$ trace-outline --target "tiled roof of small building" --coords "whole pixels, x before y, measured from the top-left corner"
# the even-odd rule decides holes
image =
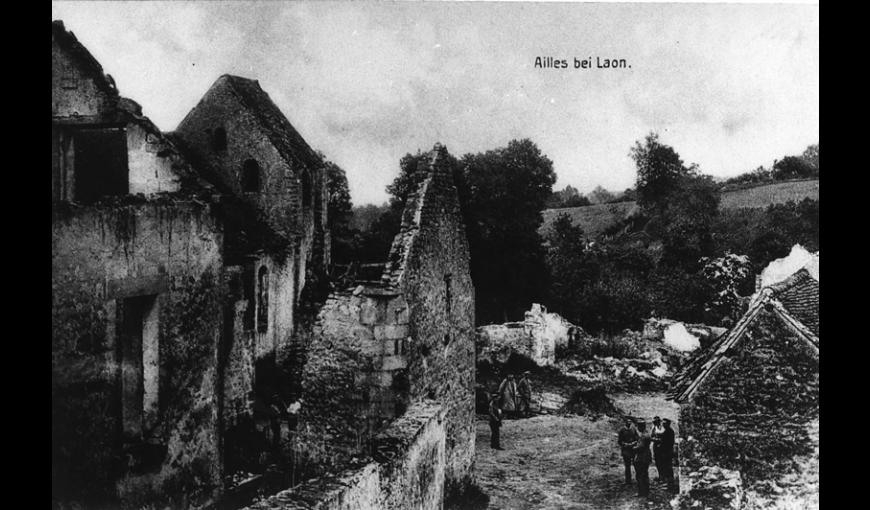
[[[813,278],[806,269],[801,269],[785,280],[770,286],[776,299],[782,304],[789,313],[812,331],[817,337],[819,333],[819,282]]]
[[[776,316],[797,336],[806,342],[810,350],[817,356],[819,351],[819,337],[799,320],[794,317],[776,298],[778,289],[769,286],[754,295],[746,312],[729,332],[724,335],[708,348],[698,352],[680,372],[676,375],[672,389],[668,392],[668,398],[681,403],[689,399],[701,384],[720,364],[731,350],[738,348],[749,327],[762,312],[769,312]]]
[[[221,77],[238,95],[243,103],[256,118],[271,142],[277,149],[286,161],[294,161],[299,165],[312,169],[322,168],[323,164],[321,159],[296,130],[264,90],[260,86],[258,81],[228,74]]]

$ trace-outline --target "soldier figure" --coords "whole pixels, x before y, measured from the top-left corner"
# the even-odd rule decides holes
[[[490,395],[489,410],[489,423],[491,431],[491,448],[498,450],[504,449],[500,445],[500,428],[502,420],[502,411],[499,407],[498,398],[500,393],[493,393]]]
[[[530,411],[531,389],[528,379],[529,371],[524,371],[517,385],[517,389],[519,398],[517,412],[523,417],[527,417]]]
[[[646,425],[643,420],[639,420],[637,424],[638,432],[638,439],[634,448],[634,464],[636,476],[638,483],[638,495],[642,497],[648,497],[649,491],[649,475],[648,470],[652,459],[650,450],[651,436],[646,430]]]
[[[657,470],[659,482],[664,478],[662,464],[663,460],[661,450],[661,440],[664,429],[662,425],[659,416],[655,416],[653,419],[653,424],[652,429],[650,432],[653,449],[653,459]]]
[[[517,389],[513,374],[508,374],[506,378],[502,382],[497,390],[501,398],[501,409],[508,415],[513,416],[517,409]]]
[[[675,489],[675,481],[673,471],[673,459],[675,439],[675,433],[671,426],[671,420],[667,419],[663,419],[663,432],[661,436],[660,454],[662,458],[661,463],[662,465],[660,475],[667,484],[669,489]]]
[[[624,422],[624,426],[618,431],[618,440],[624,464],[625,484],[631,484],[631,466],[634,455],[634,447],[639,436],[632,426],[632,422],[630,418],[626,417]]]

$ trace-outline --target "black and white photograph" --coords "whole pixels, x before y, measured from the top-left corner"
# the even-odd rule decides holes
[[[52,1],[52,499],[51,510],[810,510],[819,509],[819,62],[819,3],[424,1]]]

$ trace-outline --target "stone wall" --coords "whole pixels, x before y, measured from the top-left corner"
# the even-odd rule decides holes
[[[426,400],[418,402],[374,439],[374,459],[369,459],[360,466],[337,474],[311,480],[289,490],[283,491],[249,507],[248,510],[353,510],[362,508],[402,510],[407,509],[434,510],[443,508],[446,461],[446,446],[445,411],[440,403]]]
[[[314,472],[324,472],[341,467],[354,457],[372,454],[371,442],[377,432],[406,409],[407,401],[407,358],[405,354],[409,344],[408,308],[402,296],[393,290],[360,286],[352,291],[332,294],[319,312],[312,337],[307,348],[307,362],[303,370],[303,401],[299,414],[299,423],[296,441],[296,460],[311,465]]]
[[[52,449],[53,493],[56,497],[92,501],[117,497],[139,499],[170,493],[187,493],[190,498],[208,497],[220,482],[217,416],[215,401],[216,356],[221,320],[221,236],[208,206],[188,201],[167,199],[120,205],[82,208],[68,203],[53,206],[52,237]],[[145,302],[148,312],[135,311]]]
[[[397,286],[408,304],[411,341],[407,352],[408,366],[409,398],[412,402],[422,398],[433,398],[444,403],[446,408],[447,448],[446,478],[449,491],[472,481],[475,439],[474,416],[475,347],[474,316],[474,289],[469,268],[469,250],[456,189],[446,162],[447,150],[437,143],[422,169],[429,173],[414,195],[408,199],[400,231],[394,241],[383,279]]]
[[[477,344],[478,356],[491,362],[505,363],[513,352],[522,355],[542,366],[554,365],[556,348],[568,347],[571,339],[582,334],[582,330],[555,313],[549,313],[541,304],[533,304],[531,310],[525,313],[525,321],[483,326],[477,328]]]
[[[819,393],[818,359],[813,356],[803,341],[795,336],[768,312],[762,312],[741,341],[723,362],[702,384],[690,401],[681,407],[680,423],[682,440],[680,445],[681,477],[691,478],[706,466],[718,466],[727,471],[738,471],[744,488],[748,490],[785,475],[793,470],[795,457],[810,454],[816,445],[807,432],[808,424],[818,417]]]

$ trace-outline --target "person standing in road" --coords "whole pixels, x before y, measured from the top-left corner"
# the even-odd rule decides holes
[[[517,411],[521,417],[528,417],[530,412],[531,392],[531,388],[528,379],[530,372],[524,371],[517,385],[518,401]]]
[[[653,424],[650,433],[652,442],[653,454],[653,458],[656,468],[659,481],[663,480],[663,473],[661,447],[661,437],[664,431],[659,415],[653,418]]]
[[[501,383],[498,389],[498,392],[501,398],[501,409],[507,415],[512,417],[515,415],[517,408],[517,387],[513,374],[508,374],[506,378]]]
[[[642,420],[637,421],[638,439],[634,448],[634,457],[633,461],[638,485],[638,496],[644,497],[648,497],[649,493],[649,475],[648,470],[652,459],[650,450],[651,436],[646,430],[646,423]]]
[[[661,436],[660,454],[662,457],[662,465],[659,477],[663,477],[669,489],[673,491],[676,487],[673,470],[673,465],[675,438],[675,433],[671,426],[671,420],[667,419],[663,419],[663,432]]]
[[[623,460],[624,466],[625,483],[630,485],[632,480],[631,467],[634,455],[634,447],[639,436],[633,426],[631,419],[626,417],[624,421],[624,426],[618,431],[618,442]]]
[[[489,410],[489,423],[491,431],[491,448],[498,450],[502,450],[503,449],[500,444],[500,428],[502,421],[502,411],[499,406],[499,393],[495,392],[490,395]]]

